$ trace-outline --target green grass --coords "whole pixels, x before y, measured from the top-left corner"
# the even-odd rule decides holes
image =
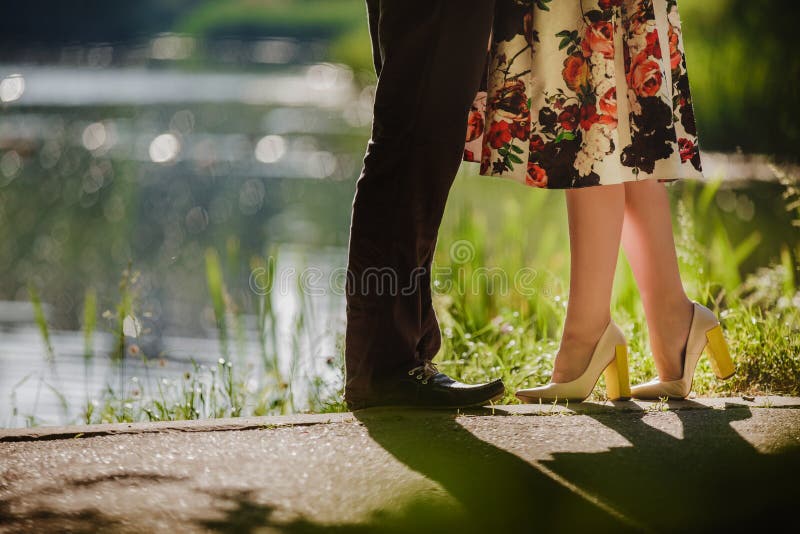
[[[444,334],[444,348],[439,357],[444,371],[470,382],[501,376],[509,387],[505,402],[513,402],[514,389],[548,382],[566,309],[569,269],[565,203],[561,192],[520,190],[518,185],[499,180],[464,177],[453,189],[441,232],[436,260],[439,266],[449,266],[440,277],[436,303]],[[758,230],[747,230],[743,236],[732,236],[727,223],[714,204],[721,183],[686,183],[671,189],[674,206],[677,245],[682,276],[690,297],[709,306],[720,316],[739,371],[731,381],[717,381],[706,360],[702,360],[693,386],[698,395],[731,395],[737,393],[799,394],[800,386],[800,295],[796,284],[798,241],[782,245],[779,261],[748,274],[741,270],[762,241]],[[630,267],[621,254],[611,312],[629,339],[631,379],[634,384],[656,375],[649,353],[645,320]],[[501,280],[478,275],[488,265],[509,279],[528,268],[532,279],[525,287],[503,291]],[[453,262],[454,249],[466,243],[472,248],[469,262]],[[786,182],[787,201],[796,194],[795,187]],[[795,221],[800,219],[791,200],[787,204]],[[783,230],[787,236],[796,235],[791,226]],[[595,389],[595,398],[602,398],[603,387]]]
[[[443,347],[436,359],[443,371],[470,383],[502,376],[508,387],[505,402],[514,403],[513,390],[548,382],[566,310],[569,261],[564,192],[528,189],[504,180],[470,176],[467,168],[454,185],[441,230],[435,263],[434,300],[443,333]],[[315,346],[314,301],[298,287],[299,311],[296,316],[289,366],[279,366],[275,310],[265,291],[254,299],[248,296],[236,274],[242,270],[238,241],[230,239],[224,262],[213,248],[206,252],[206,276],[223,356],[214,366],[194,364],[177,379],[165,379],[159,371],[164,360],[146,355],[130,334],[140,309],[137,294],[139,274],[130,267],[121,275],[116,310],[102,313],[116,342],[108,357],[115,365],[101,398],[91,401],[88,391],[81,421],[87,423],[177,420],[291,413],[301,404],[316,412],[345,410],[342,400],[343,353],[341,345],[327,364],[340,373],[338,383],[327,383],[318,376],[299,375],[299,364]],[[715,204],[722,184],[688,182],[671,187],[680,267],[689,296],[711,307],[720,316],[738,372],[730,381],[718,381],[703,358],[695,376],[694,389],[698,395],[800,394],[800,292],[797,285],[799,241],[794,230],[800,220],[797,185],[784,177],[785,239],[770,241],[779,253],[769,265],[748,271],[742,267],[766,247],[750,225],[738,233]],[[645,320],[631,270],[621,254],[611,312],[629,340],[631,382],[637,383],[653,377],[656,371],[649,355]],[[36,289],[31,286],[30,292],[46,351],[38,388],[48,388],[58,395],[57,358]],[[268,290],[274,286],[276,274],[275,248],[245,263],[251,273],[258,273],[257,287]],[[85,364],[88,368],[97,357],[93,350],[97,296],[89,290],[84,303]],[[246,360],[244,312],[257,316],[261,365]],[[143,377],[127,376],[126,361],[138,357],[147,371]],[[308,387],[305,399],[297,399],[298,380]],[[592,398],[603,399],[602,378]],[[27,415],[27,424],[37,424],[36,413]],[[68,401],[60,396],[66,414]]]
[[[88,399],[83,410],[82,423],[99,423],[196,419],[284,414],[296,411],[296,397],[292,387],[298,363],[304,356],[295,342],[288,376],[283,373],[278,364],[278,347],[275,314],[267,294],[261,295],[257,303],[259,323],[258,333],[262,359],[260,367],[247,361],[245,352],[244,299],[236,299],[226,283],[226,273],[230,279],[239,266],[237,241],[231,238],[228,242],[225,270],[216,250],[206,250],[206,275],[209,295],[214,312],[222,357],[213,365],[199,364],[193,360],[190,368],[179,377],[170,379],[159,376],[159,369],[166,365],[165,360],[148,356],[121,325],[127,317],[135,317],[140,313],[137,295],[139,273],[128,269],[123,273],[120,288],[118,315],[105,314],[108,319],[116,318],[109,326],[120,344],[109,357],[117,364],[105,390],[99,399]],[[336,393],[331,394],[329,385],[316,376],[307,376],[307,405],[315,412],[344,411],[344,405]],[[260,287],[271,288],[274,282],[274,255],[266,258],[253,258],[250,263],[252,269],[265,268],[266,285]],[[313,325],[305,324],[310,312],[305,302],[297,316],[295,337],[311,337]],[[144,377],[126,376],[124,362],[131,358],[140,359],[146,372]],[[90,338],[93,327],[87,315],[85,337]],[[341,367],[341,361],[335,358],[329,365]],[[90,292],[85,309],[93,305]],[[45,323],[41,328],[44,334],[48,331]]]

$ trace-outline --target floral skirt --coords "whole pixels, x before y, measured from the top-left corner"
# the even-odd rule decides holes
[[[497,0],[492,33],[487,56],[486,75],[468,118],[464,160],[480,162],[480,175],[505,177],[538,188],[567,188],[614,184],[652,178],[665,181],[702,177],[700,160],[681,29],[676,0]]]

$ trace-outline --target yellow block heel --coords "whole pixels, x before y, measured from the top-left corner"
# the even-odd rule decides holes
[[[615,345],[615,357],[604,371],[604,373],[608,400],[627,400],[631,398],[631,394],[627,354],[627,349],[626,345]]]
[[[579,377],[571,381],[558,383],[552,381],[546,385],[517,391],[515,396],[523,402],[527,403],[569,401],[581,402],[590,396],[601,375],[605,374],[608,397],[613,400],[631,397],[628,373],[626,341],[623,333],[614,322],[610,321],[595,347],[587,367]]]
[[[696,302],[693,302],[694,309],[692,321],[686,343],[683,369],[683,373],[680,379],[667,381],[662,381],[658,378],[632,388],[632,393],[635,398],[653,400],[665,397],[677,399],[686,398],[691,392],[693,378],[698,361],[703,353],[707,353],[715,374],[721,379],[726,379],[733,375],[735,371],[722,331],[719,321],[712,311]]]
[[[718,325],[706,332],[707,344],[705,348],[714,372],[719,379],[726,379],[731,377],[735,372],[735,368],[731,358],[727,344],[723,336],[721,326]]]

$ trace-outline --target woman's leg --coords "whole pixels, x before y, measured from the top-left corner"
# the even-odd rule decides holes
[[[618,258],[625,206],[625,189],[622,184],[567,190],[566,195],[568,212],[571,256],[570,288],[566,319],[560,347],[556,358],[552,382],[566,382],[576,379],[587,367],[594,348],[610,320],[610,304],[614,275]]]
[[[625,211],[623,231],[623,247],[634,274],[642,299],[647,319],[651,349],[660,380],[675,380],[682,376],[683,352],[687,339],[693,313],[692,303],[686,296],[679,273],[671,220],[669,198],[664,184],[653,180],[625,183]]]

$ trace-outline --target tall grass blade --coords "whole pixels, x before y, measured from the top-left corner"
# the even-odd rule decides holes
[[[212,303],[217,328],[219,333],[220,347],[220,352],[226,360],[229,358],[228,341],[228,331],[226,315],[225,290],[221,265],[217,251],[209,247],[205,252],[206,274],[208,288]]]
[[[31,283],[28,287],[28,291],[34,311],[34,318],[45,346],[46,352],[46,360],[49,365],[53,366],[55,362],[55,353],[52,344],[49,329],[41,301],[38,292]]]
[[[97,309],[96,294],[94,289],[89,288],[85,293],[84,301],[83,320],[84,353],[83,353],[85,393],[87,406],[88,407],[90,403],[88,387],[91,381],[90,370],[92,364],[95,356],[94,351],[94,333],[96,328],[97,318]],[[87,418],[91,417],[87,409]]]

